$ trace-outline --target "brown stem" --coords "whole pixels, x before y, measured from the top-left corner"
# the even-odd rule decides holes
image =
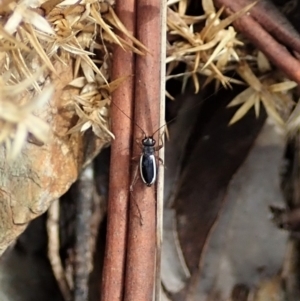
[[[76,215],[76,225],[75,230],[76,234],[75,247],[74,270],[74,278],[73,301],[84,301],[88,299],[88,283],[90,268],[92,261],[91,251],[89,241],[91,234],[91,226],[90,222],[91,220],[94,186],[93,166],[92,165],[88,165],[81,173],[77,182],[73,188],[75,204],[78,211]]]
[[[128,251],[126,268],[125,291],[125,301],[145,301],[153,299],[154,274],[155,266],[155,225],[156,216],[155,211],[156,200],[155,185],[148,187],[139,178],[133,188],[130,204],[130,213],[128,243]],[[137,37],[148,49],[151,52],[144,57],[139,56],[136,60],[135,85],[135,122],[144,130],[147,135],[151,135],[159,126],[159,109],[160,87],[161,35],[166,33],[161,31],[160,4],[160,0],[141,0],[137,2]],[[143,136],[142,131],[135,126],[134,137],[140,141]],[[135,142],[134,147],[134,154],[140,155],[141,150]],[[155,138],[158,145],[158,134]]]
[[[250,16],[243,16],[234,22],[234,26],[240,31],[251,41],[278,67],[284,72],[293,80],[300,84],[300,65],[299,61],[292,56],[283,45],[279,44],[270,34],[263,29],[261,25],[257,22]],[[240,9],[236,2],[228,0],[215,0],[216,5],[225,5],[226,9],[226,13],[230,14]]]
[[[132,129],[131,123],[132,115],[132,106],[134,94],[133,81],[133,77],[129,77],[113,94],[113,101],[111,106],[112,124],[112,131],[115,135],[115,139],[112,143],[111,148],[110,180],[109,189],[107,235],[102,287],[101,296],[101,301],[119,301],[123,299],[125,267],[126,245],[128,221],[128,211],[129,195],[131,159],[132,157],[131,153]],[[134,57],[133,53],[124,51],[120,47],[116,46],[114,52],[114,56],[112,75],[112,79],[116,79],[126,75],[134,74]],[[135,30],[135,0],[127,0],[125,1],[117,1],[115,11],[127,29],[134,34]],[[120,36],[130,42],[125,36],[120,33]]]
[[[261,0],[251,9],[251,16],[263,27],[272,35],[285,45],[290,47],[300,53],[300,36],[296,29],[292,26],[288,19],[283,15],[271,1]],[[239,0],[240,4],[241,2],[240,8],[247,6],[249,4],[249,0]]]

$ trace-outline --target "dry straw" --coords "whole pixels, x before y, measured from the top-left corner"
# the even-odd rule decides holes
[[[146,53],[145,47],[131,35],[121,23],[111,7],[107,2],[99,1],[48,1],[41,3],[31,0],[23,1],[5,1],[0,4],[0,77],[1,86],[0,103],[0,117],[1,125],[0,142],[5,144],[8,153],[13,157],[17,155],[26,141],[29,132],[42,142],[46,142],[48,135],[47,124],[33,114],[35,109],[49,101],[54,87],[46,89],[43,87],[50,84],[44,80],[50,73],[57,74],[54,66],[55,60],[67,65],[72,61],[74,78],[70,85],[78,89],[79,93],[70,100],[79,119],[78,124],[68,132],[84,131],[91,127],[96,135],[108,140],[114,135],[109,131],[109,116],[110,94],[126,77],[109,84],[111,60],[111,45],[116,44],[122,47],[125,51],[132,51],[140,55]],[[115,28],[122,32],[133,41],[133,46],[122,39],[115,33]]]
[[[147,55],[147,49],[127,31],[114,12],[112,4],[102,1],[86,1],[68,0],[63,2],[54,0],[43,2],[31,0],[13,1],[9,0],[0,3],[0,121],[1,125],[0,143],[4,144],[12,158],[16,157],[26,142],[29,133],[42,142],[47,142],[49,128],[46,123],[34,115],[34,111],[50,100],[54,88],[46,79],[50,73],[57,74],[53,64],[57,61],[67,65],[73,62],[73,80],[68,84],[78,89],[79,93],[70,100],[74,109],[79,118],[78,122],[68,133],[90,129],[98,136],[109,141],[113,136],[109,129],[109,108],[111,100],[111,92],[115,89],[130,75],[126,73],[122,78],[110,83],[112,44],[118,45],[126,51],[131,51],[139,55]],[[199,74],[207,77],[204,85],[214,80],[226,87],[233,83],[241,83],[241,80],[234,80],[225,75],[227,71],[235,70],[249,87],[232,101],[230,106],[241,105],[230,123],[234,123],[244,116],[252,106],[259,115],[260,103],[264,105],[268,114],[280,125],[284,125],[293,104],[290,93],[285,92],[294,87],[295,83],[288,81],[277,71],[275,76],[266,59],[259,58],[255,49],[249,51],[231,24],[235,20],[246,14],[255,3],[226,18],[222,16],[223,9],[216,11],[212,0],[202,0],[203,16],[187,16],[188,0],[169,0],[167,15],[167,80],[181,76],[183,89],[188,79],[192,78],[197,93],[200,89]],[[173,72],[180,62],[185,65],[185,72],[179,75]],[[116,30],[123,33],[132,41],[132,45],[125,41],[116,34]]]

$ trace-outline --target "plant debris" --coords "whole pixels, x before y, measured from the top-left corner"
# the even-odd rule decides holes
[[[38,108],[37,103],[45,104],[45,100],[49,100],[50,92],[42,92],[45,84],[45,78],[52,74],[56,75],[54,64],[57,61],[69,66],[71,61],[74,66],[74,79],[69,85],[78,88],[78,95],[73,95],[72,100],[74,111],[79,118],[78,123],[67,133],[69,134],[79,131],[85,131],[91,127],[94,133],[108,142],[113,136],[109,129],[109,116],[110,94],[123,79],[118,80],[109,84],[112,46],[114,43],[120,46],[126,51],[132,51],[140,55],[147,52],[144,46],[126,30],[108,3],[103,1],[95,1],[91,3],[72,1],[46,1],[39,7],[36,2],[32,1],[11,1],[0,6],[0,48],[0,79],[6,92],[1,93],[0,104],[3,109],[1,113],[0,120],[4,125],[2,129],[0,143],[4,143],[9,154],[10,144],[13,145],[12,158],[20,152],[29,133],[39,140],[44,142],[49,135],[45,133],[46,123],[32,114],[26,120],[27,125],[36,125],[24,127],[24,108],[31,113]],[[115,33],[116,28],[134,43],[131,45]],[[40,81],[33,75],[36,73],[40,74],[43,72],[44,79]],[[10,117],[13,109],[16,116],[23,116],[12,120]],[[18,90],[18,99],[11,101]],[[16,126],[6,125],[6,122],[14,122]]]
[[[223,19],[222,15],[224,7],[217,11],[212,0],[202,0],[202,6],[205,14],[201,16],[191,16],[185,15],[188,7],[186,0],[169,1],[168,18],[167,71],[167,80],[173,78],[182,78],[182,91],[184,91],[187,81],[191,77],[193,81],[196,93],[200,90],[199,75],[207,76],[204,86],[215,79],[217,87],[221,84],[225,87],[231,87],[231,83],[248,85],[249,87],[234,98],[228,106],[242,105],[231,120],[229,124],[237,123],[253,106],[257,117],[260,111],[260,103],[262,103],[268,114],[279,127],[284,127],[295,104],[290,90],[296,87],[296,83],[285,78],[283,74],[271,66],[267,58],[260,52],[248,46],[249,42],[242,36],[238,35],[231,23],[251,10],[256,3],[254,2],[235,13]],[[229,71],[240,76],[245,82],[231,78],[226,75]],[[176,74],[176,67],[181,63],[185,64],[185,72]],[[167,97],[174,98],[167,92]]]
[[[78,95],[73,95],[71,100],[74,112],[78,117],[78,123],[67,133],[84,132],[91,127],[95,135],[108,142],[114,135],[110,132],[109,119],[112,85],[116,88],[124,79],[110,84],[112,45],[117,44],[126,51],[131,51],[139,55],[147,55],[148,51],[124,26],[116,15],[111,4],[102,0],[90,2],[70,0],[61,2],[49,0],[39,4],[32,0],[27,1],[9,1],[0,5],[0,79],[8,93],[1,93],[0,104],[4,109],[0,117],[1,123],[12,122],[6,118],[11,113],[5,112],[8,105],[21,112],[31,103],[31,112],[35,110],[38,102],[44,102],[47,93],[36,96],[44,90],[45,80],[50,74],[56,74],[54,62],[58,61],[66,65],[73,61],[73,80],[69,85],[78,89]],[[258,115],[261,101],[268,114],[281,126],[284,126],[294,105],[291,93],[285,93],[296,84],[287,80],[275,70],[269,70],[269,75],[265,76],[263,69],[259,68],[259,62],[256,49],[247,48],[247,40],[238,35],[231,23],[248,12],[257,3],[254,2],[228,17],[222,18],[223,8],[217,11],[212,0],[202,0],[203,15],[197,16],[186,15],[189,3],[185,0],[169,0],[168,4],[167,17],[167,80],[174,78],[182,78],[182,90],[184,90],[189,78],[193,81],[196,93],[201,89],[198,75],[203,75],[207,78],[203,86],[216,79],[216,86],[221,84],[225,87],[231,87],[231,83],[246,84],[238,79],[234,79],[227,75],[228,71],[238,73],[250,87],[234,99],[229,106],[242,105],[233,118],[231,124],[243,117],[252,106]],[[28,126],[25,132],[21,119],[14,121],[14,126],[6,125],[2,127],[0,143],[13,150],[12,158],[20,152],[29,133],[44,142],[49,135],[45,133],[45,122],[39,121],[44,126],[40,133]],[[176,73],[176,67],[183,62],[185,67],[184,73]],[[132,45],[116,34],[116,29],[132,41]],[[13,100],[15,87],[16,83],[19,88],[18,98]],[[31,118],[36,125],[38,117],[31,114]],[[288,117],[280,116],[283,110]],[[278,75],[272,81],[274,71]],[[36,73],[40,74],[40,79],[35,76]],[[167,96],[174,98],[167,91]],[[245,96],[251,97],[245,101]]]

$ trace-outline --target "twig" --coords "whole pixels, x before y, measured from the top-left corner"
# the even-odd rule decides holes
[[[251,9],[251,16],[264,28],[272,35],[278,40],[284,43],[284,44],[300,53],[300,35],[296,29],[292,25],[289,21],[277,8],[271,1],[261,0]],[[250,2],[247,0],[240,0],[242,7],[247,6]]]
[[[272,35],[276,36],[289,45],[293,45],[298,49],[299,43],[296,45],[295,41],[298,37],[298,33],[291,41],[291,37],[295,31],[294,31],[288,35],[286,34],[290,29],[291,25],[287,22],[284,22],[283,18],[278,19],[278,12],[271,7],[273,6],[268,6],[268,11],[265,11],[263,5],[258,5],[255,10],[251,10],[249,16],[243,16],[234,22],[235,27],[240,31],[262,51],[267,57],[293,80],[300,84],[300,62],[288,52],[286,48],[274,39]],[[241,0],[237,1],[223,0],[214,0],[217,6],[226,6],[225,12],[229,14],[241,10],[251,0]],[[262,27],[265,19],[263,15],[270,15],[266,22],[265,28],[271,32],[269,33]],[[275,26],[278,20],[283,22],[279,26]],[[257,18],[256,22],[252,15]],[[285,27],[285,31],[281,29]],[[271,18],[273,22],[270,22]]]
[[[93,167],[92,165],[88,165],[81,173],[79,178],[74,187],[74,197],[77,211],[76,218],[75,235],[76,233],[74,269],[74,301],[84,301],[88,300],[88,284],[89,276],[92,264],[92,259],[89,241],[91,233],[91,226],[90,221],[91,221],[94,186]]]
[[[163,219],[164,197],[164,170],[165,166],[163,164],[159,164],[159,170],[157,188],[157,210],[156,233],[156,268],[155,272],[156,276],[155,285],[155,300],[158,301],[162,300],[161,287],[161,259],[162,251],[163,229]],[[161,18],[161,72],[160,82],[161,86],[160,97],[160,124],[165,124],[165,100],[166,66],[166,34],[164,34],[167,30],[167,6],[166,1],[161,1],[161,6],[160,10]],[[159,155],[160,159],[164,161],[164,148],[160,148]],[[166,129],[162,128],[159,134],[164,139],[164,133]]]
[[[123,296],[125,268],[125,259],[127,232],[127,222],[129,197],[130,175],[130,170],[132,162],[131,150],[132,134],[131,136],[132,126],[131,126],[133,95],[133,78],[129,77],[113,94],[113,101],[111,106],[112,126],[112,131],[115,135],[115,139],[112,143],[111,148],[111,158],[108,209],[107,234],[104,267],[102,280],[101,301],[117,301],[122,300]],[[127,74],[130,75],[134,74],[134,54],[131,52],[126,52],[117,46],[114,50],[114,56],[112,75],[113,80],[121,77]],[[123,1],[117,1],[115,10],[124,25],[131,33],[135,33],[135,0],[125,0]],[[120,33],[120,36],[129,43],[131,43],[125,36]]]
[[[59,253],[60,244],[59,241],[59,201],[55,200],[49,208],[48,213],[47,225],[48,243],[48,256],[54,275],[56,279],[61,292],[65,300],[67,301],[71,300],[71,294],[70,290],[65,274]]]
[[[142,301],[153,300],[154,284],[155,256],[156,234],[155,236],[156,214],[156,193],[154,185],[149,188],[139,179],[134,186],[130,201],[130,212],[128,242],[128,251],[126,268],[125,291],[125,301]],[[161,31],[161,17],[160,13],[161,1],[155,0],[141,0],[137,2],[137,38],[148,48],[150,53],[144,57],[136,57],[135,87],[135,122],[149,135],[159,128],[159,123],[160,109],[159,100],[161,93],[160,71],[161,67],[161,35],[166,33]],[[140,130],[136,127],[134,133],[134,139],[140,141],[143,136]],[[140,155],[141,151],[138,145],[134,143],[134,155]],[[141,226],[140,213],[142,215],[143,223]],[[154,138],[159,141],[158,137]]]

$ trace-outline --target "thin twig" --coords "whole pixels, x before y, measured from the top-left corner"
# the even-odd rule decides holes
[[[251,16],[263,27],[272,35],[278,40],[294,50],[300,53],[300,35],[296,29],[292,25],[286,17],[278,9],[271,1],[261,0],[251,9]],[[239,0],[243,8],[249,4],[249,0]]]
[[[55,200],[49,208],[48,213],[47,225],[48,241],[48,256],[54,275],[56,279],[61,292],[65,300],[67,301],[71,300],[71,293],[65,274],[64,270],[59,253],[60,246],[59,239],[59,200]]]
[[[129,77],[112,95],[112,104],[111,108],[112,124],[112,130],[116,139],[112,142],[111,149],[110,181],[109,186],[108,213],[107,232],[105,256],[104,267],[102,279],[101,301],[120,301],[123,297],[125,266],[126,246],[127,232],[130,177],[130,170],[132,162],[131,150],[132,134],[132,116],[133,90],[133,77]],[[112,75],[113,80],[128,74],[129,75],[134,74],[134,54],[124,50],[117,46],[114,48],[114,56]],[[125,0],[123,1],[117,1],[115,11],[129,32],[135,34],[135,0]],[[130,44],[132,43],[126,36],[120,33],[120,36]]]
[[[128,241],[128,248],[126,268],[125,291],[124,301],[142,301],[153,300],[154,286],[155,254],[156,237],[155,233],[156,219],[156,196],[155,185],[148,187],[139,179],[134,186],[130,201],[130,211]],[[161,17],[160,13],[161,1],[155,0],[141,0],[137,2],[137,38],[148,48],[150,53],[143,57],[136,57],[135,85],[135,121],[144,131],[148,135],[152,135],[153,132],[159,128],[159,123],[160,109],[159,100],[161,92],[161,76],[160,72],[161,68],[161,34],[166,34],[161,32]],[[136,126],[134,133],[134,140],[142,141],[143,133]],[[134,147],[134,153],[136,157],[142,153],[139,147],[135,142]],[[143,224],[141,222],[139,212],[142,216]],[[155,140],[159,141],[158,132]]]
[[[76,218],[75,232],[76,234],[74,269],[74,301],[84,301],[88,300],[88,282],[92,264],[92,258],[89,241],[91,234],[91,221],[94,186],[93,165],[88,165],[81,173],[78,180],[73,187],[74,191],[74,197],[77,211]]]
[[[268,33],[261,24],[264,20],[255,21],[255,20],[251,15],[243,16],[234,22],[234,26],[246,36],[251,41],[278,67],[287,74],[287,76],[299,84],[300,82],[300,62],[289,53],[287,49],[273,38],[273,35],[278,36],[283,40],[290,39],[290,37],[285,35],[283,39],[282,30],[279,34],[275,33],[278,28],[272,27],[272,32]],[[244,0],[235,1],[225,0],[214,0],[217,6],[226,6],[225,12],[229,14],[241,10],[245,4]],[[271,15],[274,23],[277,23],[277,16],[271,8],[267,13]],[[262,10],[260,5],[256,10],[256,16],[258,16],[257,10]],[[284,23],[280,26],[287,27],[287,23]],[[295,44],[292,40],[289,45]],[[268,29],[271,29],[270,23]]]
[[[161,254],[162,250],[163,230],[163,219],[164,197],[164,164],[159,164],[159,170],[157,186],[157,206],[156,237],[156,268],[155,272],[156,276],[155,285],[155,300],[160,301],[162,297],[161,290]],[[160,92],[160,124],[165,124],[165,94],[166,72],[166,34],[163,34],[168,31],[166,27],[167,21],[167,6],[166,1],[161,1],[161,6],[160,10],[161,18],[161,61]],[[159,152],[159,158],[164,162],[164,148],[161,148]],[[165,128],[161,128],[159,135],[164,139]]]

